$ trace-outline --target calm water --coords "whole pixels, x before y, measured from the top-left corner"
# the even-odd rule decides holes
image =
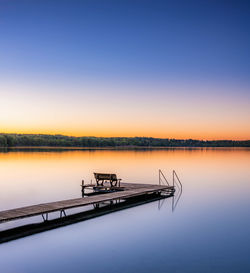
[[[250,272],[250,156],[250,149],[223,149],[178,149],[143,151],[109,151],[105,150],[63,151],[18,151],[4,152],[0,150],[0,210],[43,202],[80,197],[81,193],[80,188],[81,179],[91,181],[93,172],[115,172],[126,182],[157,183],[158,176],[157,169],[162,169],[170,181],[172,168],[176,170],[183,183],[184,191],[176,209],[172,211],[170,198],[160,202],[156,201],[148,204],[114,213],[90,220],[17,240],[0,245],[0,273],[81,272],[172,272],[228,272]],[[1,230],[17,223],[9,223],[0,226]]]

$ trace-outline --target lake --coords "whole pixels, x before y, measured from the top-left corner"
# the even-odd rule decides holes
[[[209,148],[197,149],[173,148],[174,149],[132,150],[69,150],[37,149],[0,150],[0,210],[8,209],[40,203],[81,197],[80,183],[83,178],[87,183],[94,179],[93,172],[116,172],[123,182],[146,183],[158,184],[158,172],[160,168],[171,182],[173,168],[177,173],[183,183],[183,193],[174,211],[171,198],[149,203],[96,218],[5,243],[0,244],[0,273],[81,272],[115,272],[119,273],[132,272],[169,272],[173,273],[186,272],[198,273],[213,272],[224,273],[235,272],[250,272],[250,212],[250,148]],[[0,231],[18,224],[18,221],[0,224]]]

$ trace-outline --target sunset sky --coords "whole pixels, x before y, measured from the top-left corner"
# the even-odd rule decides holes
[[[0,132],[9,133],[27,133],[62,134],[78,136],[147,136],[167,138],[227,139],[250,139],[250,1],[236,0],[164,1],[128,0],[0,0]]]

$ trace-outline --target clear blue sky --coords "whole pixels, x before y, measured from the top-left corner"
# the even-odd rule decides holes
[[[138,100],[142,93],[139,89],[143,89],[150,84],[157,87],[158,83],[162,87],[149,90],[147,95],[150,102],[150,94],[158,94],[167,98],[171,91],[166,92],[162,86],[177,86],[182,90],[178,95],[180,100],[182,96],[194,96],[198,94],[206,99],[209,93],[213,94],[215,100],[220,99],[227,94],[232,101],[236,97],[242,100],[239,105],[249,99],[250,73],[250,1],[231,1],[212,0],[202,1],[178,1],[96,0],[0,0],[0,79],[4,84],[3,88],[12,89],[14,94],[21,92],[32,82],[33,87],[42,83],[66,85],[69,87],[71,83],[88,84],[96,83],[104,86],[108,83],[117,83],[121,88],[125,83],[131,86],[137,85],[133,92]],[[103,97],[117,93],[130,92],[117,88],[108,94],[99,87],[95,87],[96,93]],[[194,83],[200,85],[195,92],[191,86],[184,88],[187,83]],[[77,94],[82,92],[72,86],[72,90],[65,91],[66,96],[70,92]],[[59,88],[51,87],[49,93],[64,92]],[[19,91],[11,85],[22,83]],[[210,90],[205,88],[213,85]],[[44,94],[49,91],[43,89]]]

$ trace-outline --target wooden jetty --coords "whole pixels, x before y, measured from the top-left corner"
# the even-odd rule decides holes
[[[2,243],[45,231],[68,225],[110,213],[140,205],[150,202],[173,196],[172,201],[172,211],[174,210],[180,198],[182,191],[182,185],[175,171],[173,171],[173,182],[171,186],[161,170],[159,170],[159,185],[131,183],[122,183],[115,174],[102,174],[94,173],[96,183],[86,184],[82,180],[82,198],[71,199],[34,205],[8,210],[0,211],[0,224],[7,222],[41,215],[43,220],[35,223],[29,222],[23,225],[15,227],[8,227],[8,229],[0,231],[0,243]],[[74,211],[69,211],[76,208],[80,208],[80,212]],[[54,218],[57,211],[59,216]],[[53,215],[49,219],[50,213]],[[177,188],[177,194],[174,193]]]
[[[147,195],[141,195],[133,198],[129,198],[122,202],[119,202],[107,205],[103,205],[99,207],[88,210],[81,211],[73,214],[69,214],[60,218],[51,219],[46,221],[27,223],[19,226],[10,227],[8,223],[8,229],[0,230],[0,244],[13,240],[39,233],[80,222],[91,219],[108,214],[122,210],[142,205],[154,201],[158,201],[158,209],[160,210],[163,204],[166,197],[164,195],[154,194]],[[175,208],[175,197],[174,195],[171,202],[172,206],[172,212]]]
[[[48,214],[54,212],[59,212],[60,217],[66,216],[65,210],[70,209],[92,205],[96,208],[98,208],[100,204],[107,202],[111,204],[114,202],[121,202],[131,198],[135,198],[140,196],[155,195],[163,195],[167,197],[173,195],[175,190],[175,186],[163,185],[140,184],[130,183],[120,183],[119,189],[111,192],[105,193],[101,193],[91,196],[86,197],[47,203],[23,207],[9,210],[1,211],[0,214],[0,223],[39,215],[42,215],[44,221],[48,220]],[[85,187],[95,187],[94,183],[93,184],[85,185]],[[108,183],[104,183],[101,187],[109,187]]]
[[[123,183],[117,178],[116,174],[106,174],[94,173],[96,183],[86,184],[82,180],[82,198],[78,198],[29,206],[2,211],[0,211],[0,224],[7,222],[41,215],[44,221],[35,222],[30,220],[20,226],[14,226],[7,224],[8,228],[0,231],[0,243],[6,242],[34,234],[79,222],[96,217],[117,211],[137,206],[154,201],[173,196],[172,201],[172,211],[174,211],[182,193],[182,184],[174,170],[173,173],[173,182],[171,186],[160,169],[159,170],[159,185],[128,183]],[[57,211],[59,214],[56,218]],[[48,217],[51,212],[50,219]],[[77,211],[73,209],[78,208]]]

